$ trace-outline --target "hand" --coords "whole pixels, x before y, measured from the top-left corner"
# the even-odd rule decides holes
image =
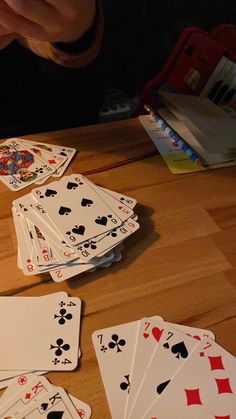
[[[20,36],[48,42],[65,42],[72,43],[81,37],[89,28],[92,24],[95,14],[95,0],[7,0],[0,0],[0,33],[5,30],[8,33],[16,33]],[[1,7],[1,2],[5,3],[6,7]]]
[[[17,36],[18,35],[9,33],[9,30],[0,25],[0,50],[4,48],[10,44]],[[2,9],[9,10],[7,11],[11,10],[4,0],[0,0],[0,15]]]

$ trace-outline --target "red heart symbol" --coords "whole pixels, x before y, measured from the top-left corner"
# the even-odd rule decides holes
[[[144,332],[143,335],[146,340],[149,336],[149,334]]]
[[[157,327],[155,327],[152,329],[152,333],[157,342],[159,342],[160,339],[164,329],[160,329]]]

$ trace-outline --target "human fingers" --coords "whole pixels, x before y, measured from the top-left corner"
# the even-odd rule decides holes
[[[4,35],[0,36],[0,49],[2,49],[9,45],[17,36],[16,34],[6,34],[8,35]]]
[[[37,24],[46,30],[52,27],[54,22],[58,20],[59,14],[55,7],[49,4],[46,0],[5,0],[7,4],[14,12],[28,20]]]

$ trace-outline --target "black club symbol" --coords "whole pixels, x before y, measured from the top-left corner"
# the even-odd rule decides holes
[[[59,304],[60,307],[62,307],[66,305],[66,302],[65,304],[62,300]]]
[[[67,351],[70,349],[70,345],[68,344],[64,344],[64,343],[63,339],[60,338],[56,340],[56,345],[52,345],[51,343],[50,349],[56,349],[55,354],[57,356],[61,356],[63,352],[64,351],[62,350]]]
[[[96,243],[95,241],[91,241],[89,242],[88,242],[84,244],[84,248],[87,248],[85,249],[90,248],[92,248],[90,249],[95,250],[97,248]]]
[[[103,345],[102,345],[100,349],[104,354],[107,350],[107,347]]]
[[[59,323],[61,325],[65,324],[66,320],[71,320],[73,316],[71,315],[73,314],[67,313],[66,309],[63,309],[63,308],[59,311],[60,315],[54,314],[54,319],[59,318],[58,324]]]
[[[120,386],[121,390],[125,390],[124,391],[128,390],[128,394],[130,390],[130,386],[129,375],[125,375],[124,377],[126,381],[127,382],[121,382]]]
[[[54,358],[52,361],[53,364],[56,365],[61,362],[60,361],[58,358]]]
[[[126,345],[126,341],[123,339],[119,339],[119,336],[117,334],[113,334],[111,337],[111,338],[113,342],[109,342],[108,346],[109,346],[110,349],[114,349],[116,346],[117,350],[117,353],[123,351],[120,348],[120,346],[124,346]]]
[[[43,171],[44,173],[43,168],[36,168],[35,171],[37,173],[43,173]]]

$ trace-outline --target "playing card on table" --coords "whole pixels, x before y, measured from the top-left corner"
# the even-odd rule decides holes
[[[57,387],[50,392],[39,397],[34,403],[30,404],[27,408],[23,410],[14,417],[17,419],[31,419],[45,418],[50,419],[57,418],[70,419],[74,419],[79,416],[78,412],[66,392],[61,388]]]
[[[33,401],[44,394],[50,393],[54,389],[49,382],[45,377],[39,377],[35,376],[35,377],[22,387],[17,390],[19,391],[13,394],[9,391],[3,400],[0,397],[0,417],[8,417],[6,418],[14,417],[18,413],[25,409],[28,405],[32,405],[32,401]]]
[[[138,332],[137,342],[131,370],[130,379],[131,384],[125,412],[125,417],[128,417],[133,405],[139,390],[144,374],[149,363],[153,353],[156,349],[159,343],[162,334],[164,330],[164,321],[161,317],[157,316],[147,318],[146,317],[140,320],[140,324]]]
[[[95,350],[106,393],[112,417],[114,419],[123,417],[125,411],[126,403],[130,386],[130,382],[129,378],[133,359],[140,322],[138,321],[123,324],[94,332],[92,337]]]
[[[152,405],[143,418],[148,419],[167,419],[173,419],[177,417],[184,419],[205,419],[209,418],[220,419],[229,419],[235,417],[236,407],[236,361],[234,357],[214,341],[205,338],[198,346],[163,393],[156,403]]]
[[[0,180],[7,186],[12,190],[15,191],[22,189],[42,178],[53,173],[54,169],[49,165],[42,160],[32,151],[30,151],[23,145],[21,143],[14,140],[8,140],[0,145]]]
[[[126,195],[117,193],[117,192],[110,190],[106,188],[102,187],[99,186],[99,188],[113,197],[122,203],[123,203],[128,206],[128,207],[132,209],[136,206],[137,202],[137,200]]]
[[[47,393],[57,389],[56,387],[49,382],[46,378],[40,379],[33,373],[27,373],[29,374],[22,375],[13,379],[9,386],[2,395],[0,399],[0,411],[3,411],[8,414],[8,418],[12,416],[18,411],[19,414],[25,409],[35,403],[38,397],[42,398],[41,397]],[[68,394],[70,399],[77,411],[80,417],[84,419],[89,419],[91,415],[91,410],[90,406],[72,395]]]
[[[33,195],[38,204],[36,207],[43,218],[44,214],[43,209],[50,218],[52,224],[56,225],[61,234],[66,242],[76,245],[90,238],[105,232],[120,225],[121,221],[110,209],[99,196],[88,184],[84,182],[83,177],[78,174],[69,178],[65,177],[59,182],[54,182],[47,186],[32,190]]]
[[[47,298],[25,297],[0,297],[0,315],[3,320],[0,323],[0,332],[3,339],[0,351],[0,370],[10,370],[71,370],[77,367],[78,359],[80,323],[81,302],[78,298],[72,297],[63,298],[59,295],[55,294]]]
[[[56,151],[51,147],[44,146],[42,143],[40,144],[27,140],[18,139],[16,138],[15,140],[19,141],[20,144],[26,147],[49,165],[56,170],[57,169],[64,163],[66,162],[67,158],[64,156],[62,156]]]
[[[146,367],[146,370],[142,378],[142,380],[132,408],[129,414],[129,419],[135,419],[138,417],[142,418],[143,415],[154,400],[158,398],[168,385],[173,377],[182,366],[193,350],[199,344],[199,340],[193,338],[172,328],[164,328],[164,329],[157,347],[149,362]],[[138,365],[134,365],[134,368],[138,368]]]

